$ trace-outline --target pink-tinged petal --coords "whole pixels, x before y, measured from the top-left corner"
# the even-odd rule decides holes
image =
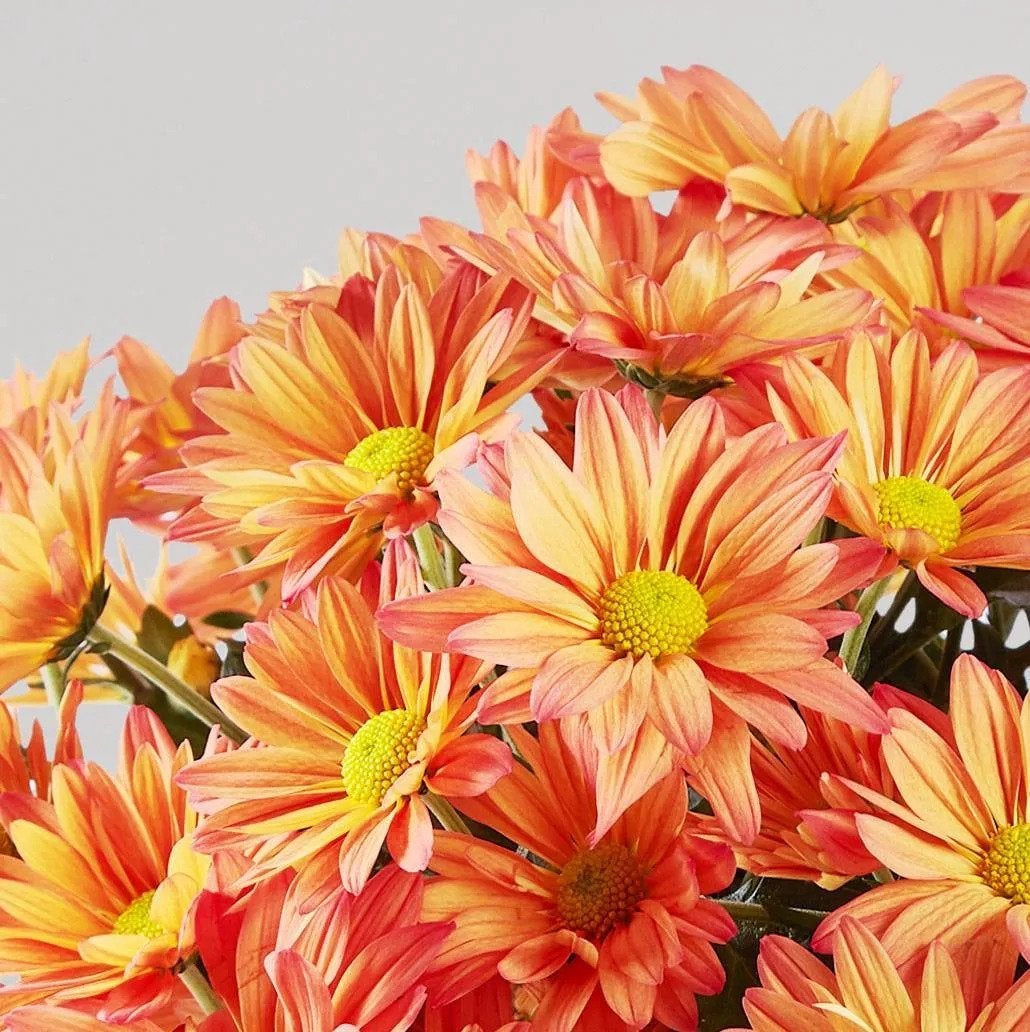
[[[430,815],[425,803],[417,796],[409,796],[394,815],[386,839],[386,845],[390,854],[402,870],[415,873],[425,870],[432,855],[433,843],[433,829]]]
[[[595,631],[599,622],[595,609],[587,604],[582,597],[552,578],[534,571],[507,566],[480,566],[465,563],[460,571],[477,585],[490,589],[507,598],[513,598],[537,611],[562,619],[588,630]]]
[[[341,881],[346,891],[356,894],[361,892],[371,873],[385,840],[394,817],[393,810],[385,813],[376,811],[361,824],[351,831],[341,847],[339,856]]]
[[[440,652],[447,651],[447,637],[455,630],[484,616],[522,608],[489,589],[466,585],[461,587],[436,591],[422,597],[402,599],[383,606],[376,614],[376,620],[382,633],[401,644],[420,650]]]
[[[325,1032],[332,1027],[332,1004],[328,989],[316,970],[310,963],[293,950],[284,950],[272,954],[266,961],[266,969],[279,997],[283,1022],[283,1032]]]
[[[967,1032],[967,1015],[961,986],[955,964],[948,951],[942,944],[936,942],[931,945],[923,971],[920,1001],[921,1024],[923,1029],[932,1029],[936,1032]]]
[[[558,651],[591,640],[592,633],[561,618],[540,613],[499,612],[481,618],[456,629],[447,637],[447,649],[491,662],[514,667],[530,667],[542,664]]]
[[[919,581],[928,591],[955,611],[971,619],[977,619],[987,607],[987,600],[984,594],[970,578],[953,568],[940,563],[930,563],[925,561],[919,563],[915,569]]]
[[[1006,915],[1006,928],[1024,960],[1030,961],[1030,906],[1021,903],[1009,909]]]
[[[834,944],[834,965],[842,1003],[864,1019],[874,1028],[885,1030],[900,1030],[914,1028],[915,1016],[912,1002],[895,966],[880,943],[861,923],[847,917],[841,923],[840,930]]]
[[[817,986],[831,993],[836,994],[836,981],[826,965],[798,943],[779,935],[767,935],[761,939],[759,947],[758,972],[763,986],[780,994],[793,996],[800,1001],[808,1004],[816,1002],[820,997],[812,990]]]
[[[770,613],[763,615],[751,615],[737,619],[729,618],[717,621],[706,630],[696,646],[698,658],[717,667],[747,673],[789,670],[808,665],[822,656],[826,648],[825,639],[817,632],[800,621],[780,614]]]
[[[504,743],[489,734],[466,734],[442,748],[435,756],[425,782],[432,791],[444,797],[466,797],[478,795],[490,789],[502,777],[511,772],[514,763],[510,748]]]
[[[477,696],[477,719],[482,724],[522,724],[534,720],[530,706],[530,693],[535,670],[510,670],[493,681]]]
[[[952,667],[950,715],[959,754],[998,825],[1004,826],[1017,820],[1018,795],[1022,776],[1019,733],[1020,699],[1012,685],[1000,674],[969,654],[962,654]]]
[[[575,936],[567,930],[549,933],[526,940],[506,955],[497,966],[498,973],[509,982],[518,983],[530,982],[549,977],[565,964],[571,955]]]
[[[761,673],[759,679],[800,704],[875,734],[884,734],[891,728],[882,709],[848,673],[827,660],[821,659],[815,663],[789,672]]]
[[[673,745],[693,756],[706,746],[711,737],[713,721],[711,699],[707,682],[702,671],[690,657],[678,656],[658,664],[655,671],[653,692],[651,696],[650,717],[654,724]]]
[[[621,657],[595,640],[558,650],[544,662],[531,687],[531,709],[539,722],[588,711],[597,706],[624,688],[632,674],[633,660],[628,656]]]
[[[923,879],[956,878],[977,876],[978,866],[971,858],[937,838],[913,828],[869,814],[856,814],[855,823],[864,846],[882,863],[904,878]]]
[[[809,1007],[767,989],[754,987],[744,993],[744,1009],[752,1029],[756,1032],[835,1032],[827,1017]]]

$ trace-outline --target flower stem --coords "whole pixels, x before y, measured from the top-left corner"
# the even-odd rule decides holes
[[[124,640],[116,634],[97,624],[89,633],[89,640],[146,678],[182,707],[209,726],[219,726],[227,737],[238,743],[243,742],[248,736],[213,704],[172,673],[162,664],[136,645]]]
[[[179,977],[189,990],[206,1015],[212,1014],[222,1009],[221,1000],[215,993],[206,977],[195,964],[189,964],[179,973]]]
[[[423,798],[427,806],[445,829],[467,835],[471,835],[470,829],[449,801],[431,792],[427,792]]]
[[[862,621],[845,633],[839,654],[848,672],[854,676],[858,675],[858,666],[863,646],[879,601],[886,589],[891,578],[887,576],[880,579],[865,589],[860,596],[856,609]]]
[[[59,709],[66,689],[65,677],[59,663],[49,663],[41,668],[40,673],[41,680],[45,691],[47,702],[56,709]]]
[[[443,561],[437,546],[436,538],[429,523],[424,523],[412,533],[412,539],[422,570],[425,581],[434,590],[446,587],[446,576],[444,570]]]
[[[736,920],[749,920],[771,924],[795,924],[802,928],[814,929],[826,917],[828,912],[790,907],[775,907],[773,913],[761,904],[719,899],[713,900],[721,906]]]

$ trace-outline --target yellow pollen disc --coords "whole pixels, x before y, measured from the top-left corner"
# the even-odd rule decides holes
[[[1030,904],[1030,824],[1026,823],[1000,829],[994,838],[988,851],[981,862],[980,875],[984,882],[997,894],[1021,903]]]
[[[639,658],[647,653],[652,657],[686,653],[708,627],[706,603],[698,590],[686,577],[667,571],[636,571],[621,576],[608,587],[602,596],[598,612],[603,642],[616,651]]]
[[[154,891],[148,891],[136,898],[122,913],[115,921],[113,930],[115,934],[130,935],[141,935],[152,940],[167,934],[167,930],[150,917],[151,902],[154,896]]]
[[[949,492],[944,488],[915,476],[894,476],[874,485],[878,496],[878,522],[884,529],[917,529],[929,535],[937,542],[938,552],[945,553],[954,548],[959,539],[961,528],[961,510]]]
[[[389,788],[411,766],[411,758],[425,725],[415,714],[403,709],[384,711],[365,722],[355,734],[347,746],[342,765],[343,782],[348,795],[356,801],[378,805]]]
[[[556,899],[559,917],[567,928],[585,936],[603,937],[617,925],[628,921],[645,894],[645,880],[642,868],[628,847],[618,844],[607,844],[575,855],[559,874]]]
[[[414,427],[392,427],[377,431],[362,439],[345,457],[343,464],[368,472],[380,480],[391,474],[396,474],[399,488],[406,491],[422,479],[426,469],[434,455],[434,441],[426,432]]]

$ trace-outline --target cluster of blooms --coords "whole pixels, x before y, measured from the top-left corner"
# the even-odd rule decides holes
[[[0,1026],[16,1032],[655,1032],[747,1024],[756,1032],[999,1032],[1030,1028],[1030,877],[1030,704],[1024,702],[1030,538],[1030,126],[1018,120],[1025,87],[1006,75],[972,81],[906,122],[890,123],[894,79],[881,67],[832,114],[812,107],[781,137],[751,97],[707,67],[642,81],[635,99],[600,97],[620,124],[606,136],[588,132],[569,109],[531,132],[521,159],[505,142],[468,159],[482,229],[427,218],[410,238],[346,231],[336,273],[275,294],[252,324],[225,297],[211,305],[182,374],[130,337],[95,359],[84,344],[60,357],[42,380],[21,372],[0,387],[0,687],[59,706],[60,730],[51,760],[37,726],[24,749],[7,705],[0,712]],[[74,720],[83,702],[131,699],[115,772],[84,759]],[[159,572],[144,586],[107,531],[124,518],[161,540]],[[116,372],[87,405],[87,375],[108,362]],[[519,428],[518,402],[537,403],[543,429]]]

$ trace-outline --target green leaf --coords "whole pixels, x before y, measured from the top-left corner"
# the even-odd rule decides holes
[[[169,654],[172,647],[176,642],[189,636],[192,632],[188,623],[177,626],[166,613],[154,606],[148,606],[144,611],[136,637],[138,646],[162,664],[167,664]]]
[[[218,610],[203,617],[201,622],[210,626],[228,630],[237,630],[241,629],[254,619],[252,615],[243,612],[230,610]]]

